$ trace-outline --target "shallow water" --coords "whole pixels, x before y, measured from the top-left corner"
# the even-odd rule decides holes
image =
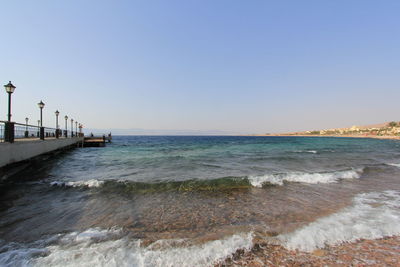
[[[76,265],[179,266],[210,265],[229,256],[240,248],[249,248],[255,239],[273,239],[291,249],[311,250],[323,246],[357,238],[372,238],[400,233],[395,222],[399,221],[400,163],[400,142],[391,140],[335,138],[274,137],[117,137],[105,148],[83,148],[37,159],[34,163],[8,173],[9,181],[0,186],[0,265]]]

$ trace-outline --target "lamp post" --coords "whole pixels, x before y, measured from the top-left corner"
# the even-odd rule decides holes
[[[26,117],[25,119],[26,123],[25,138],[28,138],[29,136],[28,128],[28,124],[29,118]]]
[[[59,132],[58,117],[60,112],[59,112],[57,109],[55,113],[56,117],[56,138],[59,138]]]
[[[68,116],[67,115],[64,117],[65,121],[65,138],[69,137],[68,136],[67,129],[67,124]]]
[[[75,128],[76,136],[78,136],[78,128],[77,127],[78,123],[79,122],[75,121]]]
[[[4,141],[12,143],[14,142],[14,123],[11,122],[11,95],[15,90],[16,87],[9,81],[9,83],[5,85],[4,84],[5,89],[8,94],[8,120],[5,124],[4,131]]]
[[[73,128],[73,123],[74,121],[71,117],[71,137],[74,137]]]
[[[15,90],[16,87],[11,83],[11,82],[10,80],[8,84],[4,85],[5,89],[8,94],[8,122],[12,121],[11,120],[11,95]]]
[[[41,100],[38,104],[38,106],[40,109],[40,139],[43,140],[44,140],[44,131],[43,124],[42,111],[45,105]]]

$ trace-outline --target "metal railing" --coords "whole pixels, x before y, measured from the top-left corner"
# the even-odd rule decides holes
[[[11,135],[13,136],[12,141],[25,140],[32,140],[41,138],[41,127],[43,130],[43,134],[42,139],[65,138],[78,137],[83,137],[83,134],[75,131],[65,130],[47,127],[43,127],[32,125],[17,123],[13,123],[12,131]],[[0,121],[0,142],[4,142],[7,141],[6,134],[6,124],[9,122],[4,121]]]
[[[14,130],[14,137],[15,139],[28,138],[39,138],[40,136],[40,127],[31,125],[25,125],[17,123],[15,123]]]

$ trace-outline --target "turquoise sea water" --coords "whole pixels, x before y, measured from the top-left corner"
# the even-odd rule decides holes
[[[54,174],[63,177],[62,181],[78,181],[91,179],[102,180],[119,180],[150,183],[174,181],[182,181],[194,179],[209,180],[227,177],[239,177],[258,176],[267,174],[293,172],[325,172],[354,169],[393,161],[400,160],[397,151],[400,147],[399,142],[366,139],[336,138],[273,137],[168,137],[116,137],[113,143],[104,149],[85,149],[63,159],[60,163]]]
[[[178,266],[194,266],[211,265],[228,257],[238,249],[249,249],[256,239],[274,240],[291,249],[311,250],[329,244],[335,244],[357,237],[371,238],[400,233],[400,229],[395,222],[400,219],[400,142],[391,140],[343,138],[272,137],[154,136],[117,136],[106,148],[84,148],[39,158],[35,162],[8,173],[11,178],[0,187],[0,265],[26,264],[31,265],[75,265]],[[354,229],[355,221],[359,227]]]

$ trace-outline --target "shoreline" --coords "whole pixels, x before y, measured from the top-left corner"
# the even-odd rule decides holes
[[[374,139],[393,140],[400,140],[400,136],[377,136],[353,135],[304,135],[280,134],[273,134],[269,135],[247,135],[250,136],[261,136],[280,137],[328,137],[347,138],[367,138]]]
[[[400,253],[399,249],[400,243],[400,236],[389,236],[377,239],[362,239],[352,242],[346,242],[333,246],[327,246],[322,249],[317,249],[311,252],[306,252],[295,250],[289,250],[280,245],[265,242],[255,243],[252,249],[248,251],[240,250],[226,260],[213,265],[217,267],[228,266],[250,266],[254,267],[263,266],[352,266],[397,266],[400,261]]]

